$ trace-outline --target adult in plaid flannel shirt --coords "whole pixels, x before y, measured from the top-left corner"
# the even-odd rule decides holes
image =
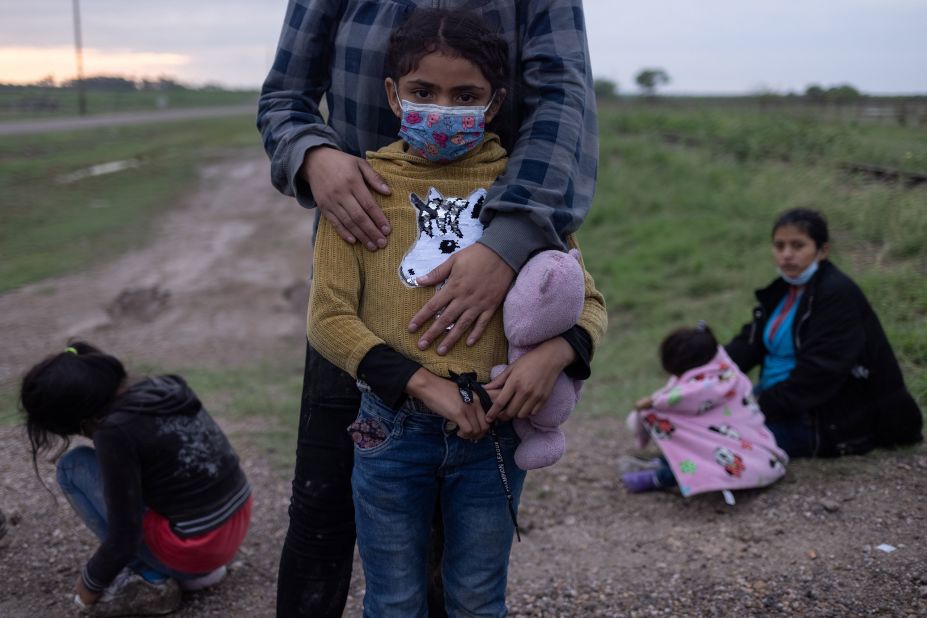
[[[438,353],[451,348],[466,333],[470,342],[476,340],[501,302],[515,274],[534,251],[564,246],[563,237],[579,228],[591,204],[595,180],[598,144],[594,95],[581,0],[381,0],[290,0],[274,61],[260,96],[257,123],[269,156],[273,186],[308,208],[318,206],[347,242],[363,242],[371,251],[386,246],[389,228],[370,191],[390,192],[362,156],[396,140],[399,122],[388,106],[383,86],[384,54],[389,34],[418,6],[474,10],[509,42],[511,74],[517,77],[502,113],[511,120],[500,132],[510,153],[508,167],[489,192],[481,219],[490,223],[478,243],[458,253],[420,282],[430,285],[448,281],[409,322],[415,331],[444,306],[444,311],[421,336],[423,350],[451,327],[439,344]],[[350,480],[354,446],[344,429],[354,420],[360,401],[353,380],[308,346],[289,527],[283,550],[278,578],[277,613],[281,615],[341,616],[351,575],[355,535]],[[327,122],[319,107],[324,96],[328,111]]]

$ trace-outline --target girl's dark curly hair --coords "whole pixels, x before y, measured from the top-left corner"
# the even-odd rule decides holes
[[[467,11],[440,9],[420,9],[412,12],[407,21],[393,31],[388,44],[386,59],[386,76],[396,80],[416,69],[422,57],[435,52],[440,52],[452,57],[458,57],[468,60],[478,67],[494,90],[508,87],[509,79],[508,46],[504,38],[490,30],[480,16]]]
[[[508,56],[509,50],[505,39],[491,30],[480,16],[467,11],[440,9],[419,9],[412,12],[408,20],[392,32],[388,45],[385,64],[385,74],[398,83],[399,79],[415,70],[422,58],[431,53],[438,52],[470,61],[480,70],[494,91],[505,88],[511,91]],[[489,124],[501,137],[503,145],[510,145],[513,135],[511,124],[511,114],[506,112],[512,97],[507,97],[501,112]]]
[[[21,382],[20,407],[25,417],[25,427],[30,442],[33,464],[38,476],[37,456],[52,448],[56,442],[63,442],[57,454],[64,452],[69,445],[71,436],[84,433],[105,416],[127,375],[122,363],[116,358],[83,341],[69,343],[66,351],[49,356],[28,371]]]

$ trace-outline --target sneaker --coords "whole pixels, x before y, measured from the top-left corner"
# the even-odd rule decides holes
[[[658,457],[645,460],[641,458],[628,455],[623,455],[618,459],[617,466],[619,474],[644,470],[655,470],[660,468],[663,464],[662,460]]]
[[[641,470],[639,471],[629,472],[621,475],[621,480],[630,493],[638,493],[655,490],[660,488],[655,470]]]
[[[169,578],[160,583],[150,583],[127,567],[118,574],[115,580],[106,588],[98,601],[84,610],[88,615],[102,617],[137,616],[163,615],[176,611],[181,605],[181,591],[176,581]]]
[[[189,592],[201,590],[214,585],[218,583],[224,579],[227,573],[227,569],[224,564],[218,568],[204,575],[198,577],[187,579],[179,579],[178,583],[181,589]]]

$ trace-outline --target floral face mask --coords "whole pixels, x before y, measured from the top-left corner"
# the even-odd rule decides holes
[[[412,153],[423,157],[435,163],[448,163],[458,159],[481,143],[485,133],[485,114],[492,104],[495,95],[485,107],[473,106],[455,106],[451,107],[432,104],[418,104],[405,100],[399,101],[402,112],[400,136],[409,146]]]

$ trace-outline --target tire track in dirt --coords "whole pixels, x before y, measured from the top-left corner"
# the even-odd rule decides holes
[[[0,331],[11,345],[0,359],[0,384],[17,380],[23,369],[52,349],[62,348],[70,337],[83,337],[119,354],[126,361],[156,362],[168,367],[203,363],[214,365],[250,363],[278,350],[298,347],[305,322],[306,277],[309,271],[312,214],[270,188],[268,165],[260,152],[247,157],[205,165],[195,191],[154,225],[149,244],[112,261],[78,273],[48,279],[0,295]]]

